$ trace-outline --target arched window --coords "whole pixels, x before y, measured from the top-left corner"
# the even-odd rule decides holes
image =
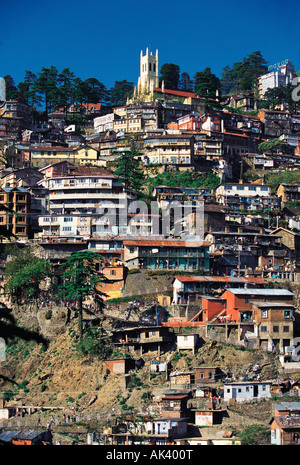
[[[153,71],[156,72],[156,64],[154,62],[153,67]]]
[[[151,63],[149,63],[149,71],[151,71]]]

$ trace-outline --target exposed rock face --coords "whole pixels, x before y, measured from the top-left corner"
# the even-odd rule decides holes
[[[66,330],[66,323],[68,319],[69,315],[69,310],[67,307],[59,306],[52,306],[48,307],[40,308],[37,314],[37,318],[40,328],[41,333],[44,337],[51,338],[56,336],[62,333]]]

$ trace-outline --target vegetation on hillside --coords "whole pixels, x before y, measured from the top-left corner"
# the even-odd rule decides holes
[[[164,172],[154,177],[148,178],[147,181],[148,185],[153,189],[154,187],[164,185],[173,187],[194,188],[206,188],[210,190],[215,189],[220,183],[220,179],[213,173],[204,174],[191,171],[180,172],[174,171],[170,172]]]

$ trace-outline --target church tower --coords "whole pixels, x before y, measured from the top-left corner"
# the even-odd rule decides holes
[[[153,94],[154,88],[159,87],[158,66],[158,50],[156,50],[156,56],[152,55],[147,48],[146,51],[146,55],[143,55],[143,52],[141,50],[140,59],[140,76],[138,82],[138,96],[144,95],[149,93]]]

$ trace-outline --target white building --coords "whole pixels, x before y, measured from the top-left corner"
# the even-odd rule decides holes
[[[224,401],[228,403],[230,399],[234,399],[238,402],[251,401],[256,399],[269,398],[271,397],[271,382],[269,381],[262,382],[254,381],[242,381],[238,382],[234,382],[226,384],[224,384]]]
[[[115,113],[111,113],[105,115],[94,118],[93,122],[94,124],[94,129],[95,133],[99,133],[109,131],[113,131],[114,127]]]
[[[256,196],[267,197],[271,195],[271,187],[267,185],[262,184],[240,183],[230,183],[226,184],[222,184],[215,190],[216,200],[222,205],[226,205],[226,198],[229,196],[234,196],[236,195],[240,197],[254,197]]]
[[[126,191],[123,184],[113,175],[101,167],[84,167],[80,166],[73,170],[71,175],[47,177],[39,182],[48,189],[48,200],[46,208],[49,214],[39,217],[39,225],[42,229],[42,236],[47,235],[81,237],[116,236],[119,232],[119,221],[122,214],[124,219],[124,225],[127,226],[127,217],[128,203],[136,198],[134,194]]]
[[[199,336],[198,334],[179,334],[181,335],[177,335],[177,350],[192,350],[193,354],[195,351],[195,349],[198,342]]]
[[[259,91],[260,97],[264,97],[265,94],[268,89],[272,89],[276,88],[280,86],[285,86],[291,82],[296,76],[294,67],[288,59],[287,62],[281,66],[275,71],[270,72],[264,75],[260,76],[259,81]]]

